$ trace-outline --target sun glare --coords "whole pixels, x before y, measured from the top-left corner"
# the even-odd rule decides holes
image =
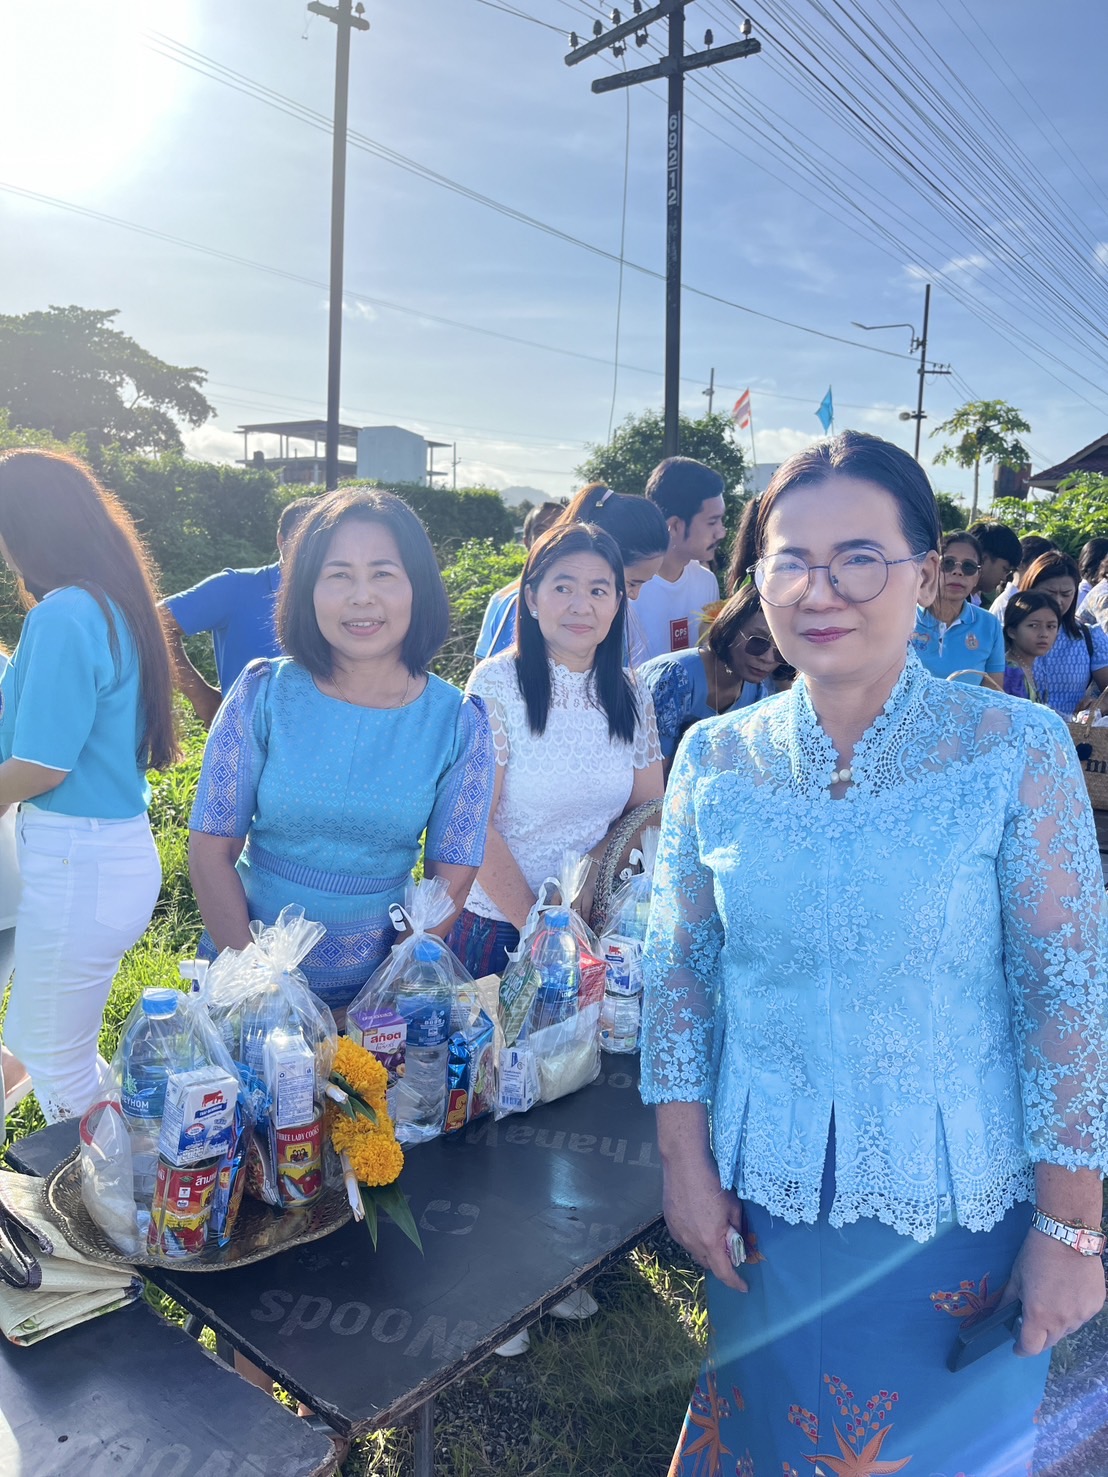
[[[143,29],[152,23],[149,0],[83,0],[67,6],[46,5],[42,0],[0,0],[0,180],[49,194],[88,197],[100,186],[125,176],[156,144],[159,123],[173,110],[187,74],[155,54],[144,44]],[[172,3],[156,7],[157,23],[185,41],[185,5]]]

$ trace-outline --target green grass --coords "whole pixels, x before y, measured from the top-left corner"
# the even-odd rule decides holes
[[[697,1269],[667,1237],[660,1236],[591,1284],[602,1314],[583,1325],[543,1319],[532,1331],[531,1353],[512,1361],[492,1358],[438,1399],[436,1424],[437,1470],[444,1477],[649,1477],[665,1473],[702,1354],[705,1325],[701,1279]],[[125,956],[109,998],[100,1037],[100,1051],[110,1061],[126,1016],[145,986],[183,986],[176,965],[193,954],[201,926],[187,870],[187,823],[203,750],[204,731],[183,710],[184,757],[172,771],[154,776],[151,821],[163,867],[163,888],[153,919],[143,939]],[[346,1477],[406,1477],[411,1469],[412,1432],[401,1428],[380,1432],[355,1444],[342,1470]],[[33,1095],[7,1117],[6,1138],[9,1143],[44,1125]],[[184,1310],[155,1289],[147,1288],[147,1301],[172,1322],[184,1322]]]

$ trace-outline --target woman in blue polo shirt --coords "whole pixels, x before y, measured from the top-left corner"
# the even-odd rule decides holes
[[[983,552],[974,536],[959,530],[942,539],[938,597],[928,608],[918,607],[916,623],[911,641],[922,664],[936,676],[1002,689],[1006,662],[1003,631],[1000,621],[988,611],[970,601],[979,580]]]
[[[97,1056],[97,1042],[103,1011],[121,957],[146,929],[159,893],[161,870],[146,813],[151,794],[145,772],[175,759],[170,660],[146,557],[128,514],[78,460],[53,453],[23,450],[0,455],[0,552],[19,580],[27,611],[18,645],[0,683],[0,810],[19,804],[17,834],[22,891],[16,915],[13,985],[5,1025],[5,1041],[29,1071],[40,1106],[48,1122],[82,1114],[99,1096],[104,1065]]]

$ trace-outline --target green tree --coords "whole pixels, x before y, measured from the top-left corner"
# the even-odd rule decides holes
[[[938,506],[940,525],[943,533],[964,529],[968,526],[967,513],[964,505],[951,494],[938,491],[935,495]]]
[[[1001,400],[968,401],[946,421],[934,429],[930,435],[956,436],[957,440],[943,446],[933,459],[938,464],[953,463],[966,469],[973,468],[974,478],[970,523],[976,521],[978,512],[980,467],[982,462],[1017,467],[1030,460],[1030,454],[1017,435],[1029,433],[1031,428],[1018,410]]]
[[[1108,475],[1080,472],[1064,480],[1054,495],[1044,500],[998,499],[991,505],[991,515],[1012,528],[1019,536],[1038,533],[1074,557],[1089,538],[1108,535]]]
[[[442,676],[460,686],[464,684],[473,666],[473,654],[487,604],[493,594],[517,578],[522,570],[526,555],[522,545],[511,544],[499,549],[487,540],[474,539],[466,542],[458,549],[455,557],[442,571],[452,610],[451,634],[435,662],[435,669]]]
[[[621,492],[643,494],[652,469],[663,459],[664,422],[662,412],[650,410],[637,415],[631,414],[618,426],[607,445],[590,445],[588,458],[575,470],[584,482],[601,481]],[[736,493],[741,489],[746,465],[742,451],[735,440],[733,423],[726,414],[717,412],[698,419],[680,418],[680,438],[681,454],[700,461],[719,472],[729,493]]]
[[[207,372],[197,367],[183,368],[165,363],[110,324],[120,311],[54,306],[17,316],[0,315],[0,403],[15,424],[50,433],[60,440],[83,435],[90,451],[114,442],[126,450],[154,452],[183,450],[178,420],[197,428],[216,413],[201,391]]]

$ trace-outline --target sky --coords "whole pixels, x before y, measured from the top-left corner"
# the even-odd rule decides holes
[[[831,386],[837,420],[912,447],[918,356],[908,352],[921,325],[925,281],[933,283],[928,363],[954,372],[926,378],[923,463],[940,444],[929,432],[968,398],[1003,399],[1023,411],[1035,469],[1053,464],[1108,431],[1108,165],[1103,148],[1103,57],[1108,49],[1108,5],[1076,0],[1049,19],[1028,0],[750,0],[694,0],[686,9],[687,49],[734,40],[747,13],[763,52],[689,76],[686,99],[682,413],[701,415],[713,369],[718,410],[750,387],[757,461],[774,463],[821,434],[815,410]],[[662,406],[666,99],[659,83],[593,95],[592,79],[657,58],[665,24],[652,26],[646,47],[564,65],[569,27],[585,38],[607,11],[587,0],[365,0],[371,30],[352,36],[342,419],[355,425],[398,424],[457,447],[459,485],[527,485],[563,497],[579,484],[574,468],[627,415]],[[204,368],[216,418],[184,439],[190,454],[228,460],[242,455],[241,423],[324,415],[326,393],[330,170],[336,28],[297,0],[81,0],[61,11],[34,0],[0,0],[0,313],[16,314],[58,303],[120,309],[116,325],[165,361]],[[966,497],[971,474],[936,466],[935,486]],[[866,333],[854,323],[906,325]]]

